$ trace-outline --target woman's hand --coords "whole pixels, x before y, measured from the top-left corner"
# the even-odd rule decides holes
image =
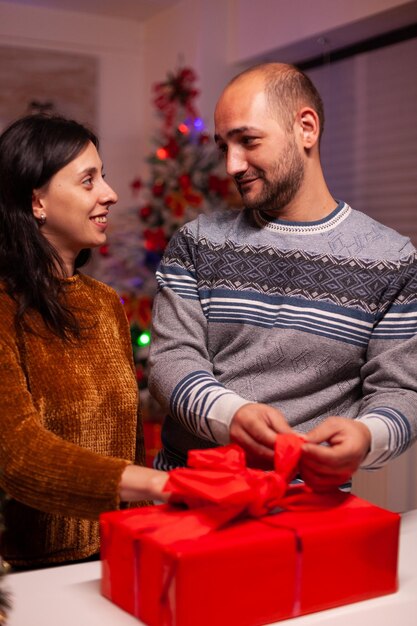
[[[134,465],[127,465],[123,472],[119,487],[119,493],[121,501],[157,500],[163,502],[168,501],[170,493],[162,491],[168,479],[168,473],[145,467]]]

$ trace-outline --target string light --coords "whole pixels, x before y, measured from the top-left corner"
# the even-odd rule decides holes
[[[203,130],[204,128],[204,123],[202,119],[198,117],[196,117],[193,122],[194,126],[195,129],[199,131]]]
[[[164,160],[168,158],[168,152],[166,149],[161,147],[162,148],[157,149],[156,154],[156,155],[160,160]]]
[[[178,127],[178,131],[183,134],[187,134],[189,133],[189,129],[187,125],[184,123],[180,123]]]
[[[149,331],[144,331],[138,336],[137,340],[137,344],[142,347],[144,347],[150,344],[151,340],[151,335]]]

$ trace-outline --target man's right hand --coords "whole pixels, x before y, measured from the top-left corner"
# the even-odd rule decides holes
[[[274,448],[277,434],[293,432],[291,428],[286,421],[284,415],[278,410],[268,405],[260,403],[249,403],[242,406],[233,416],[230,427],[230,438],[232,442],[240,445],[246,452],[249,465],[263,469],[272,469],[274,457]]]

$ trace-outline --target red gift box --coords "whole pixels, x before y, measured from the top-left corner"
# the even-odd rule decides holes
[[[244,469],[241,477],[234,467],[229,485],[219,497],[220,505],[213,503],[225,479],[225,472],[215,456],[216,477],[207,497],[207,477],[213,470],[174,470],[169,487],[175,493],[182,493],[182,487],[177,488],[185,476],[193,509],[184,510],[168,505],[106,513],[101,516],[102,548],[102,594],[150,626],[255,626],[395,592],[397,588],[397,559],[400,516],[372,505],[356,497],[338,492],[329,496],[317,496],[304,487],[287,487],[285,495],[273,496],[264,483],[273,480],[272,474]],[[278,500],[282,506],[295,509],[265,514]],[[222,448],[197,454],[222,454]],[[236,452],[235,445],[223,449]],[[203,488],[195,487],[201,478]],[[258,492],[262,490],[262,505]],[[242,486],[245,480],[250,489]],[[206,491],[203,501],[201,491]]]

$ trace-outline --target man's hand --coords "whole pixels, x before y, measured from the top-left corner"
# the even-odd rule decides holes
[[[293,431],[286,421],[284,415],[278,410],[268,405],[260,403],[249,403],[241,407],[234,415],[230,427],[230,437],[231,441],[238,444],[246,451],[248,463],[253,466],[264,469],[271,469],[273,465],[275,440],[278,433],[287,433]]]
[[[306,442],[303,447],[303,454],[301,464],[301,475],[305,482],[318,491],[328,489],[333,486],[338,486],[349,480],[369,451],[371,443],[371,435],[367,426],[359,421],[336,416],[331,416],[305,436]],[[328,445],[316,445],[327,441]]]

